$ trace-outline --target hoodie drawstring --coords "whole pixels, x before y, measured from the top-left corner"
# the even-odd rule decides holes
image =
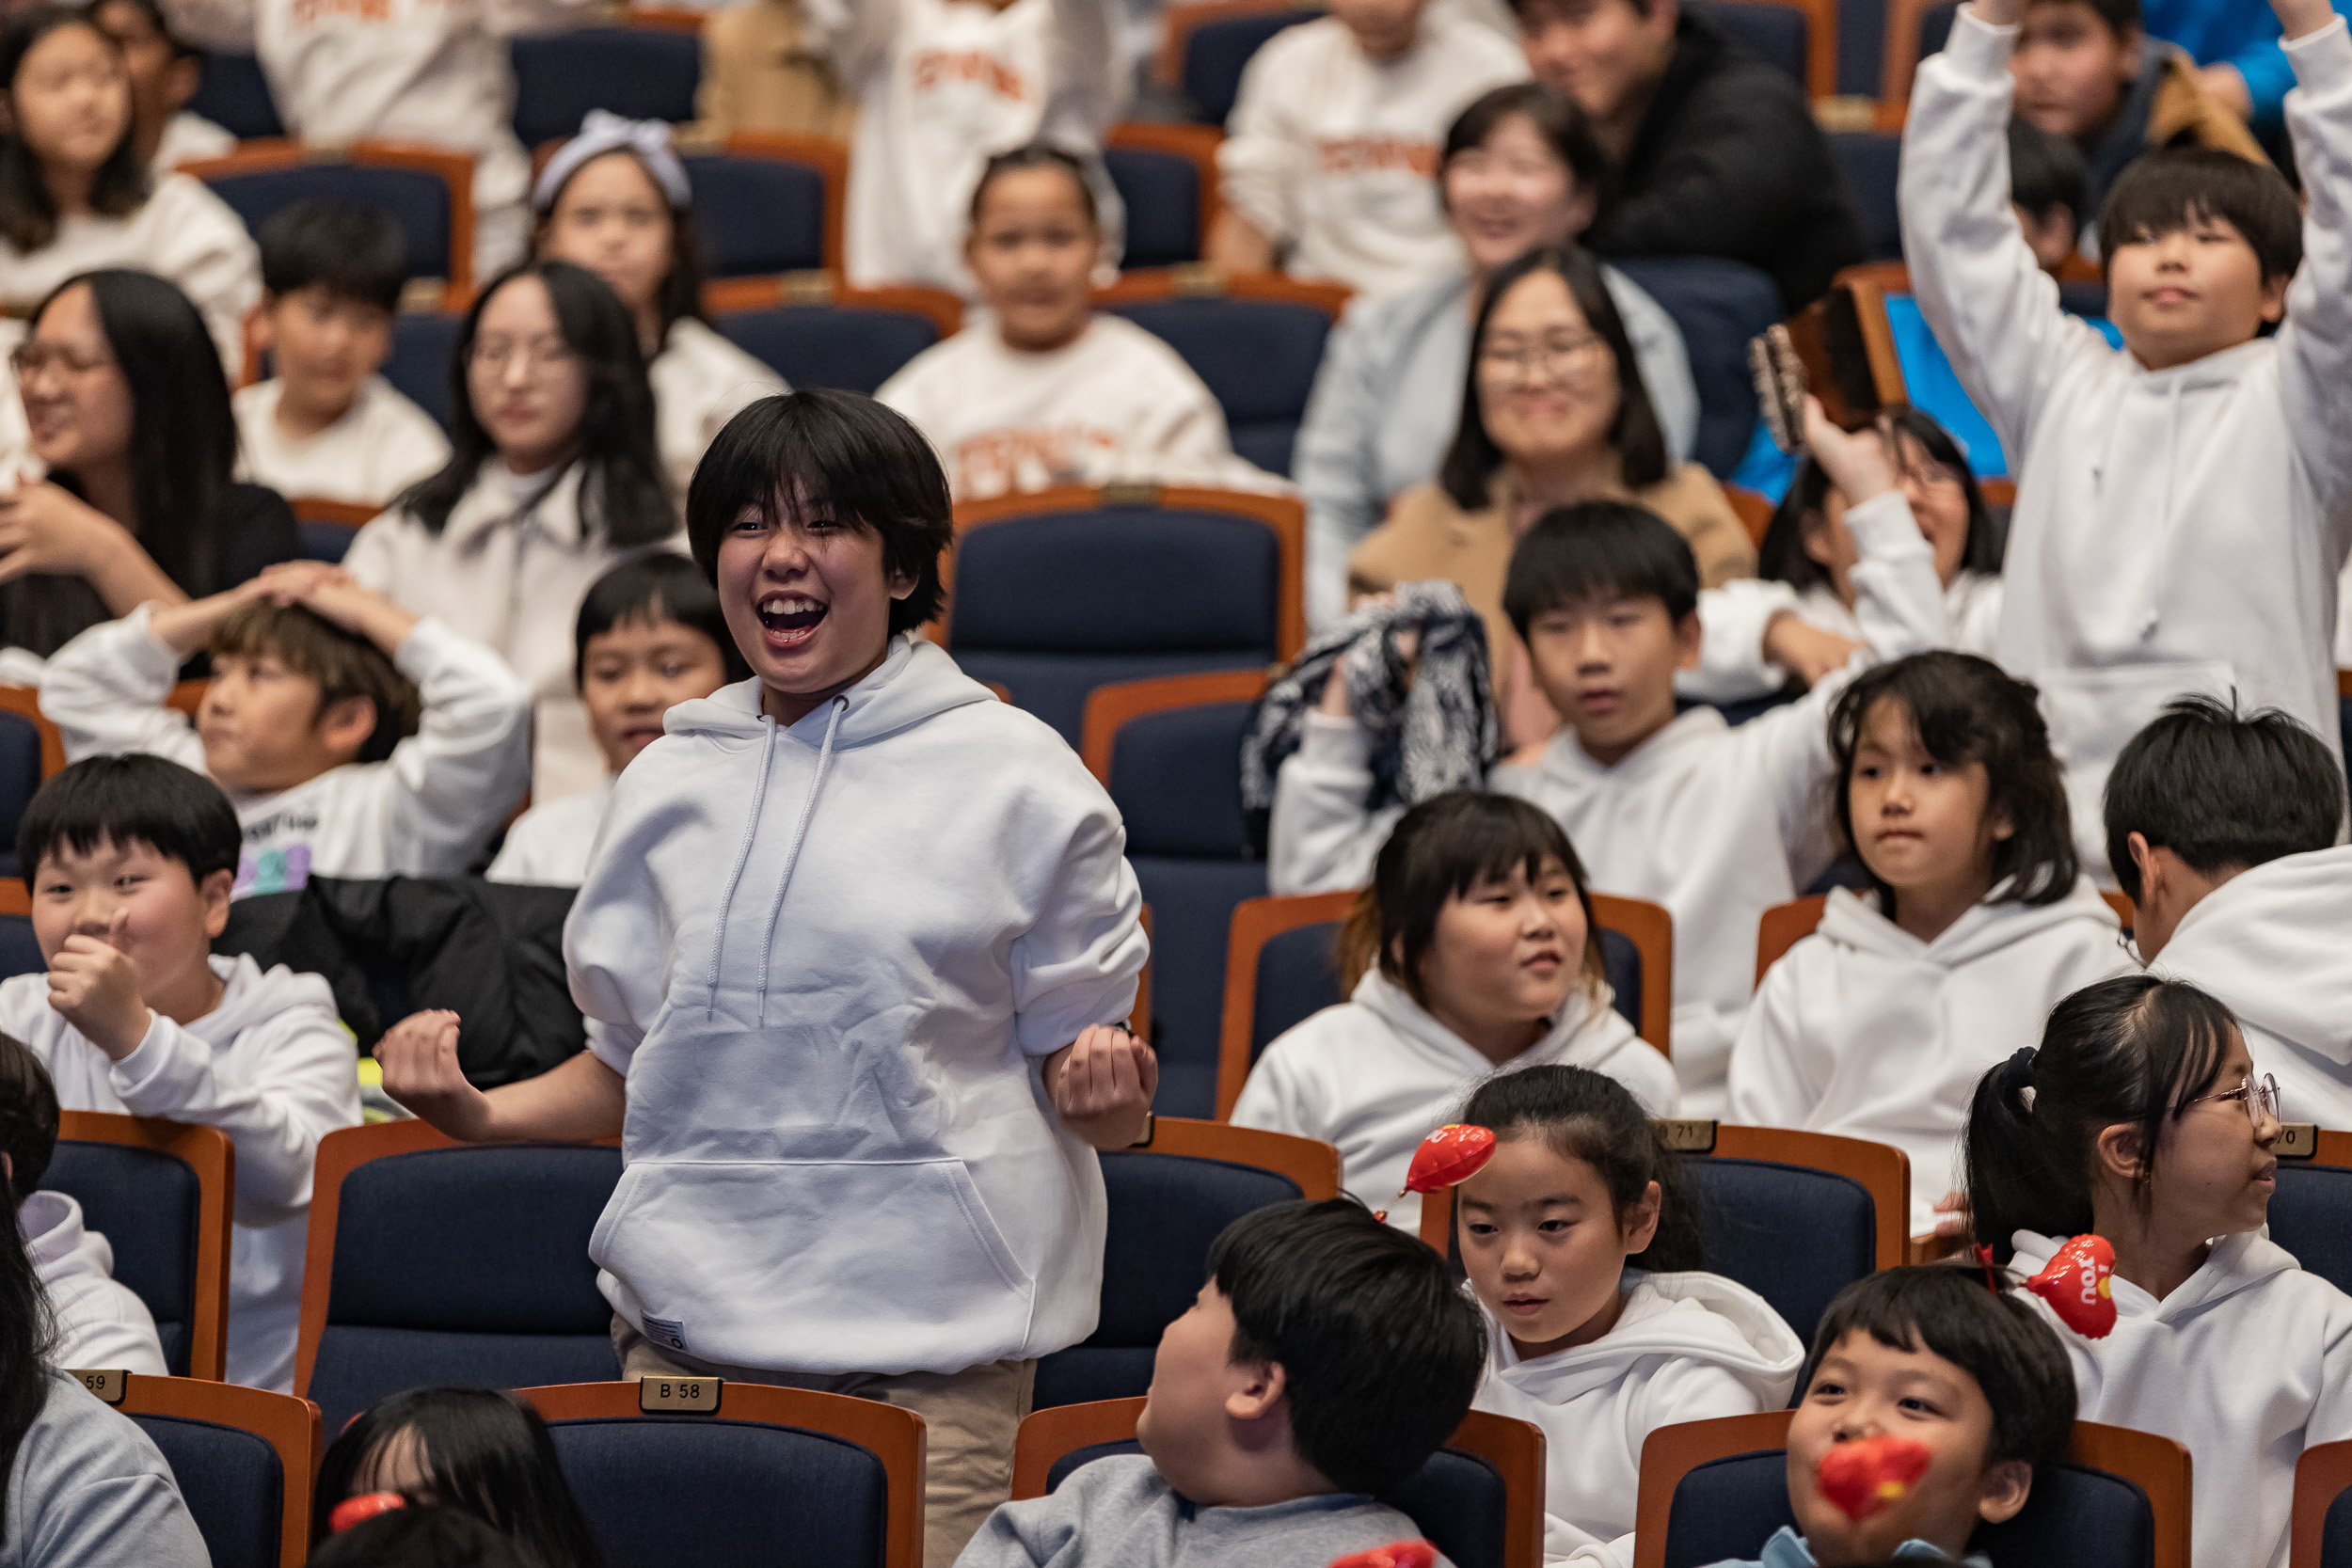
[[[715,998],[721,972],[725,928],[733,899],[744,869],[760,823],[775,737],[781,726],[771,717],[762,716],[765,737],[754,799],[732,870],[723,893],[714,937],[707,984],[707,1021],[715,1011]]]
[[[2179,457],[2183,393],[2186,383],[2185,374],[2176,374],[2169,386],[2168,399],[2168,426],[2161,500],[2157,515],[2155,535],[2150,546],[2148,558],[2153,562],[2161,561],[2174,522],[2175,496]],[[2156,631],[2160,619],[2160,595],[2163,586],[2162,574],[2150,571],[2148,594],[2137,632],[2143,641]]]
[[[776,887],[764,931],[758,976],[759,1022],[764,1027],[770,961],[773,949],[774,932],[782,902],[794,872],[819,792],[826,777],[840,721],[849,707],[848,697],[836,695],[832,701],[831,710],[814,777],[805,796],[780,879]]]

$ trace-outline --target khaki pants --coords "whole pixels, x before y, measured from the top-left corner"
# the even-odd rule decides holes
[[[925,1568],[949,1568],[993,1510],[1009,1498],[1016,1428],[1030,1411],[1036,1361],[1008,1360],[979,1365],[956,1373],[800,1375],[707,1362],[657,1346],[616,1314],[612,1334],[626,1378],[688,1375],[802,1388],[875,1400],[914,1412],[926,1422]]]

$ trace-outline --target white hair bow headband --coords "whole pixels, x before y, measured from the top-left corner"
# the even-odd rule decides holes
[[[618,150],[634,153],[657,182],[674,210],[691,207],[691,188],[683,166],[674,150],[670,126],[658,120],[633,120],[602,109],[591,109],[584,118],[580,134],[558,149],[542,171],[532,192],[532,208],[542,214],[550,210],[557,196],[574,173],[590,161]]]

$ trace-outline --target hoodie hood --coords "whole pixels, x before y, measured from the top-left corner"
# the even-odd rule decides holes
[[[2216,1239],[2206,1261],[2183,1284],[2161,1301],[2118,1274],[2110,1281],[2119,1321],[2136,1319],[2177,1324],[2275,1276],[2300,1271],[2296,1259],[2259,1232],[2242,1232]],[[2025,1278],[2040,1272],[2070,1237],[2054,1238],[2023,1229],[2013,1232],[2012,1272]]]
[[[1645,1357],[1669,1357],[1713,1366],[1736,1376],[1769,1408],[1784,1403],[1805,1350],[1794,1332],[1762,1297],[1727,1278],[1701,1272],[1656,1274],[1630,1268],[1625,1274],[1626,1305],[1616,1324],[1593,1343],[1522,1361],[1507,1331],[1488,1313],[1488,1375],[1546,1404],[1561,1404],[1622,1379]]]
[[[1453,1067],[1467,1066],[1483,1075],[1489,1070],[1505,1071],[1538,1064],[1589,1065],[1603,1059],[1635,1037],[1633,1029],[1613,1006],[1613,993],[1605,981],[1571,991],[1537,1042],[1494,1069],[1487,1059],[1421,1006],[1403,990],[1375,969],[1368,969],[1348,1000],[1374,1013],[1404,1040]]]
[[[65,1280],[91,1275],[111,1276],[113,1260],[110,1244],[103,1235],[87,1229],[77,1200],[66,1194],[39,1189],[27,1196],[18,1211],[17,1223],[39,1278],[53,1296]]]
[[[2157,972],[2199,986],[2220,999],[2241,1021],[2340,1065],[2352,1061],[2352,951],[2342,936],[2352,925],[2352,845],[2284,857],[2242,872],[2191,908],[2152,967]]]
[[[1705,748],[1729,728],[1718,708],[1702,705],[1688,709],[1645,739],[1612,766],[1595,760],[1578,742],[1572,730],[1564,729],[1544,752],[1539,770],[1565,778],[1595,782],[1607,781],[1621,786],[1638,784],[1658,772],[1675,767],[1681,752],[1693,748]]]
[[[225,1049],[247,1030],[277,1020],[296,1009],[315,1009],[328,1027],[342,1030],[340,1016],[329,983],[320,974],[295,972],[280,964],[263,972],[250,955],[215,956],[208,960],[214,972],[225,983],[221,1001],[212,1011],[183,1025],[187,1032],[215,1049]]]
[[[822,745],[834,709],[841,711],[833,744],[835,750],[869,744],[943,712],[977,702],[995,701],[994,693],[961,671],[946,652],[913,631],[894,637],[882,663],[854,686],[781,732],[813,747]],[[755,741],[774,723],[761,712],[761,681],[755,676],[715,690],[710,696],[675,705],[663,716],[666,735],[706,736],[724,745]]]
[[[2089,877],[2079,877],[2064,897],[2043,907],[1998,901],[2009,884],[2005,881],[1928,943],[1908,933],[1879,911],[1877,894],[1837,888],[1829,895],[1819,929],[1824,939],[1885,958],[1916,961],[1948,969],[1978,961],[2013,945],[2037,940],[2054,928],[2077,920],[2090,920],[2121,934],[2120,922]]]

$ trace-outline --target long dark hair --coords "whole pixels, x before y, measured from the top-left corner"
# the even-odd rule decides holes
[[[396,501],[436,535],[498,449],[472,407],[468,372],[483,312],[501,290],[520,277],[537,277],[548,290],[564,341],[580,362],[588,381],[576,461],[586,468],[580,490],[583,529],[600,531],[611,546],[626,547],[655,542],[675,533],[677,524],[659,456],[652,394],[633,318],[608,286],[590,270],[559,261],[532,260],[512,266],[481,290],[464,322],[452,359],[453,452],[444,468],[411,486]]]
[[[46,1402],[50,1386],[45,1359],[50,1344],[52,1322],[49,1306],[30,1257],[11,1218],[0,1242],[0,1540],[8,1535],[7,1501],[15,1461],[26,1434]]]
[[[1627,1259],[1630,1265],[1656,1272],[1686,1272],[1705,1267],[1694,1190],[1679,1157],[1668,1148],[1658,1126],[1623,1084],[1581,1067],[1547,1065],[1489,1076],[1473,1090],[1459,1120],[1491,1130],[1500,1142],[1523,1137],[1540,1138],[1558,1155],[1586,1163],[1600,1176],[1620,1227],[1653,1181],[1661,1191],[1657,1227],[1648,1247]]]
[[[644,178],[669,214],[671,264],[656,290],[656,299],[664,336],[681,318],[704,319],[702,294],[707,276],[691,209],[670,204],[664,188],[639,154],[627,146],[617,146],[588,159],[567,176],[552,195],[540,220],[542,231],[552,225],[569,184],[586,168],[616,153],[628,156]],[[543,240],[534,240],[534,252],[545,249]]]
[[[1480,357],[1497,305],[1518,282],[1537,272],[1552,272],[1564,280],[1589,327],[1603,341],[1612,355],[1618,390],[1618,410],[1606,437],[1619,456],[1625,484],[1635,491],[1661,482],[1671,469],[1665,441],[1627,330],[1594,258],[1580,245],[1536,247],[1499,271],[1489,281],[1476,320],[1456,434],[1439,472],[1439,484],[1459,508],[1474,511],[1490,504],[1490,483],[1505,457],[1486,428],[1479,393]]]
[[[1832,485],[1825,470],[1809,455],[1801,460],[1796,475],[1774,514],[1758,548],[1758,578],[1787,582],[1800,591],[1832,582],[1830,570],[1805,551],[1803,538],[1807,518],[1821,512]],[[1967,510],[1968,527],[1960,564],[1963,570],[1986,575],[1998,574],[2002,563],[2002,544],[1977,480],[1956,440],[1935,419],[1914,406],[1889,414],[1888,420],[1898,436],[1916,444],[1931,461],[1959,476]]]
[[[17,130],[0,136],[0,237],[24,253],[39,249],[55,240],[59,217],[38,155]],[[46,3],[16,13],[0,25],[0,79],[13,102],[15,85],[28,52],[47,36],[69,26],[85,27],[119,57],[119,46],[78,6]],[[93,211],[103,215],[122,216],[137,209],[150,194],[149,173],[138,157],[126,82],[126,112],[121,138],[95,173],[89,198]]]

